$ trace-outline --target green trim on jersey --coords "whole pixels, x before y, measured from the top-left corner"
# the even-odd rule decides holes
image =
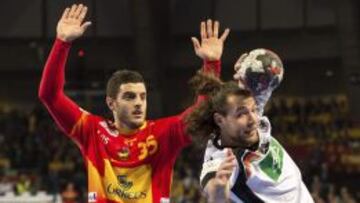
[[[280,176],[281,175],[283,166],[284,150],[281,146],[275,139],[271,139],[270,143],[269,150],[266,156],[259,164],[261,170],[270,178],[275,181],[277,181]]]

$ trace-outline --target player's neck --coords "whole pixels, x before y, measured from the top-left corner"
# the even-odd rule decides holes
[[[115,126],[117,130],[118,130],[120,134],[125,135],[129,135],[134,134],[139,131],[145,128],[146,126],[146,120],[141,126],[135,127],[133,127],[125,124],[125,123],[120,121],[120,120],[115,119]]]

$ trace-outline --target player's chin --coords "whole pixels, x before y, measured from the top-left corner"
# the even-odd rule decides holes
[[[251,146],[255,144],[259,141],[259,139],[258,135],[256,131],[253,131],[249,133],[244,136],[244,140],[247,146]]]
[[[134,128],[138,128],[142,126],[144,124],[145,120],[145,118],[133,118],[131,121],[132,125]]]

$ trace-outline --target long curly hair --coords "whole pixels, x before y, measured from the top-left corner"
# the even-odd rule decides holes
[[[190,82],[198,93],[207,95],[208,99],[197,107],[186,117],[185,122],[187,127],[186,132],[191,135],[193,140],[198,143],[206,143],[209,138],[213,135],[219,135],[220,131],[219,127],[215,122],[213,116],[216,112],[220,114],[225,116],[228,110],[227,101],[228,96],[233,95],[239,96],[244,98],[244,99],[252,96],[251,92],[247,90],[239,88],[239,86],[234,82],[224,82],[217,78],[213,75],[209,75],[204,73],[198,73]]]

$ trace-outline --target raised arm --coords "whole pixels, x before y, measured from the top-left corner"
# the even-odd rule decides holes
[[[201,70],[202,71],[207,73],[212,72],[216,77],[220,77],[221,67],[220,61],[223,51],[224,43],[230,31],[229,29],[225,29],[224,33],[219,37],[219,29],[220,25],[218,21],[207,20],[207,22],[201,22],[200,26],[200,30],[201,42],[195,37],[191,37],[196,55],[200,57],[204,62],[204,64]],[[186,122],[185,124],[186,116],[190,113],[207,98],[205,97],[207,96],[199,94],[194,104],[189,107],[179,114],[175,116],[170,117],[166,119],[169,131],[172,136],[168,136],[170,139],[170,147],[171,145],[173,150],[175,146],[180,149],[187,144],[191,142],[190,136],[186,134],[185,130],[186,128]]]
[[[209,19],[209,20],[201,22],[200,27],[200,37],[201,37],[200,41],[195,37],[191,37],[196,55],[202,59],[204,63],[202,69],[203,72],[209,73],[213,73],[216,77],[220,77],[221,73],[221,62],[220,60],[222,56],[223,51],[224,43],[229,34],[230,31],[227,27],[219,38],[219,33],[220,25],[218,21],[213,21]],[[182,119],[195,107],[205,99],[205,95],[198,95],[198,97],[195,104],[185,110],[181,115]]]
[[[201,22],[200,27],[200,32],[201,42],[196,37],[192,37],[191,39],[193,43],[194,49],[197,56],[204,60],[204,64],[203,71],[207,72],[212,71],[219,77],[221,72],[220,61],[223,51],[224,43],[230,31],[229,29],[225,29],[224,33],[219,37],[219,29],[220,25],[218,21],[214,22],[210,19],[205,22]]]
[[[81,110],[72,100],[65,95],[63,90],[65,82],[65,66],[69,50],[71,46],[71,42],[83,35],[84,32],[91,23],[89,22],[82,23],[87,13],[87,7],[81,4],[79,5],[74,5],[70,8],[66,8],[62,16],[57,25],[57,38],[50,53],[43,72],[38,94],[41,101],[46,107],[59,126],[65,133],[70,134],[73,127],[80,118],[81,116]]]

